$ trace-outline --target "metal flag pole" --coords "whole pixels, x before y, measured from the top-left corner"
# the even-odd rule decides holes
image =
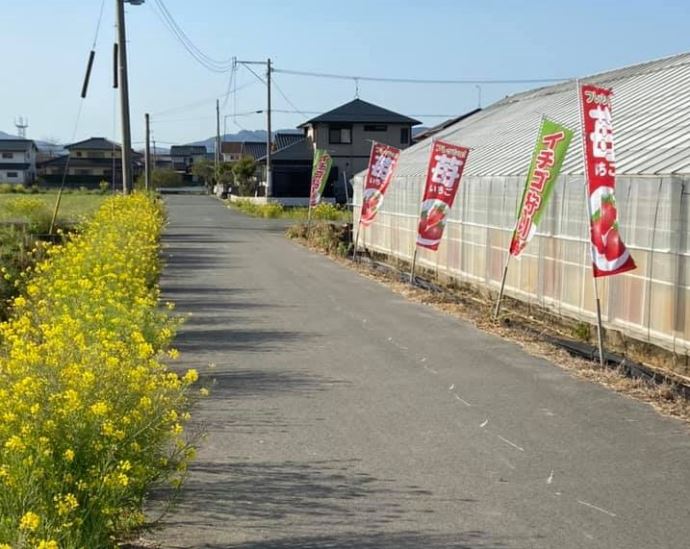
[[[357,255],[359,239],[360,232],[361,226],[361,222],[358,222],[357,229],[355,236],[353,251],[353,255],[352,258],[353,262],[357,262]]]
[[[507,252],[507,256],[505,261],[500,289],[493,315],[493,319],[496,320],[500,314],[500,310],[504,293],[504,290],[507,277],[508,268],[510,260],[511,254],[509,249]]]
[[[414,286],[415,278],[415,269],[418,251],[418,247],[417,246],[415,242],[415,247],[413,255],[410,273],[409,283]]]
[[[503,298],[509,263],[511,256],[510,250],[511,244],[509,243],[508,249],[503,271],[501,284],[498,298],[495,307],[493,315],[494,320],[498,319]],[[517,218],[512,232],[511,241],[512,242],[516,234],[519,224],[522,209],[525,199],[525,195],[530,181],[528,180],[525,185],[521,199],[518,205]],[[542,113],[539,127],[537,131],[537,145],[535,145],[535,151],[539,144],[539,137],[541,134],[545,119],[545,115]],[[533,153],[533,159],[535,153]]]
[[[311,198],[310,198],[308,211],[307,228],[307,235],[306,235],[308,245],[310,242],[311,231],[312,211]]]
[[[588,221],[590,229],[590,255],[593,260],[594,257],[593,244],[591,239],[592,215],[588,184],[588,175],[586,159],[586,138],[584,126],[584,110],[580,90],[580,81],[575,79],[576,89],[576,98],[578,105],[580,117],[580,125],[582,141],[582,161],[584,177],[584,188],[589,219]],[[597,337],[600,366],[604,366],[603,332],[600,301],[597,278],[594,272],[594,261],[592,267],[593,286],[596,305],[597,325]]]

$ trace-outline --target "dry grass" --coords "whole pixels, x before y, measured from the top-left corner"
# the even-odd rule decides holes
[[[348,259],[327,254],[333,260],[389,288],[411,301],[424,304],[442,312],[471,323],[477,328],[518,344],[530,355],[543,358],[580,378],[596,382],[624,395],[649,403],[661,414],[678,418],[690,423],[690,401],[682,397],[669,384],[652,384],[642,379],[628,377],[621,368],[603,368],[596,362],[573,356],[561,348],[545,340],[543,336],[548,335],[572,339],[572,334],[559,331],[558,327],[550,323],[543,322],[512,307],[509,299],[504,303],[500,320],[495,322],[492,318],[494,302],[478,292],[467,288],[451,288],[442,293],[429,291],[400,281],[398,274],[393,271],[374,270],[368,263],[354,263]],[[321,249],[312,246],[312,250],[323,253]],[[663,374],[674,376],[672,371]]]

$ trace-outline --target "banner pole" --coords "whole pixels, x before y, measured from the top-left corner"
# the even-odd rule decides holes
[[[588,223],[590,230],[589,235],[590,257],[593,258],[592,247],[592,215],[588,184],[588,173],[586,159],[586,139],[584,125],[584,110],[582,102],[579,78],[575,80],[576,88],[576,98],[580,115],[580,122],[582,150],[582,160],[584,179],[584,189],[585,193],[588,217]],[[597,278],[594,271],[594,266],[592,263],[592,268],[593,286],[596,306],[597,324],[597,337],[599,360],[600,366],[604,367],[604,361],[603,332],[600,302]]]
[[[357,255],[359,238],[361,225],[360,221],[357,226],[357,231],[356,229],[354,244],[352,261],[355,262],[357,261]]]
[[[510,260],[511,255],[509,251],[508,251],[504,267],[500,289],[495,308],[493,315],[494,320],[498,319],[500,311],[502,300],[504,293],[505,284],[507,277],[508,267]]]
[[[312,212],[311,199],[308,211],[307,230],[307,242],[309,245],[310,241],[311,231],[311,226]]]
[[[419,248],[415,245],[411,266],[409,280],[410,285],[414,285],[415,279],[415,269],[417,257],[418,249]]]

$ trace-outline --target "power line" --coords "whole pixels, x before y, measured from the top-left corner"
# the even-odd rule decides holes
[[[292,108],[300,114],[306,117],[308,115],[303,111],[298,108],[295,105],[287,96],[274,78],[273,78],[272,82],[275,87],[279,93]]]
[[[167,8],[162,0],[155,0],[155,4],[159,11],[154,10],[154,4],[150,3],[153,10],[166,27],[171,33],[182,45],[191,56],[201,65],[209,71],[220,73],[228,72],[234,65],[234,58],[230,58],[223,60],[218,60],[211,57],[197,47],[175,20]]]
[[[186,104],[156,112],[151,114],[152,117],[160,117],[165,115],[174,114],[199,107],[211,102],[213,102],[219,97],[216,95],[214,96],[209,96],[191,103]],[[230,91],[228,95],[236,94],[237,91],[256,85],[256,81],[252,80],[234,88],[234,89]],[[219,96],[222,98],[227,97],[224,95]]]
[[[382,82],[412,84],[468,85],[487,84],[530,84],[552,82],[562,82],[571,78],[554,78],[516,79],[427,79],[405,78],[374,77],[370,76],[350,75],[283,69],[274,68],[273,72],[290,75],[345,80]]]

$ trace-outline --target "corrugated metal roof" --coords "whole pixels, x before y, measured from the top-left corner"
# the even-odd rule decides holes
[[[614,88],[612,111],[618,175],[661,175],[690,173],[690,52],[663,59],[582,78],[581,81]],[[471,151],[465,171],[466,175],[484,176],[493,175],[523,175],[527,172],[541,117],[544,115],[569,127],[576,133],[562,169],[565,174],[582,174],[582,147],[576,81],[571,81],[510,96],[436,134],[434,138],[471,147]],[[402,152],[397,176],[420,176],[425,173],[431,141],[427,139]]]

